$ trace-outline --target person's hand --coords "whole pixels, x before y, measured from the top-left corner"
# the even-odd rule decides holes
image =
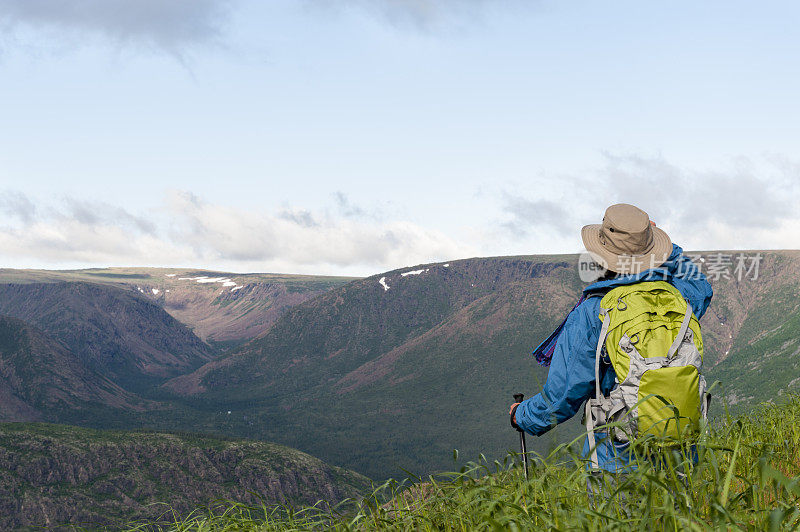
[[[511,423],[514,428],[518,428],[516,421],[515,415],[515,411],[516,407],[521,403],[514,403],[510,406],[509,413],[510,417],[511,415]]]

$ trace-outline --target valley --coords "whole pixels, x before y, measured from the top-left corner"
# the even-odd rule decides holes
[[[362,279],[244,276],[216,272],[100,270],[79,273],[21,272],[0,274],[1,312],[11,316],[5,325],[11,336],[30,337],[29,347],[2,349],[4,403],[3,420],[69,423],[100,429],[176,430],[269,441],[292,447],[377,480],[451,469],[453,448],[469,460],[481,454],[498,459],[518,444],[505,415],[512,393],[536,394],[548,373],[528,353],[558,324],[581,290],[574,255],[476,258],[410,266]],[[757,279],[730,276],[711,279],[716,296],[702,321],[707,379],[723,381],[714,391],[713,412],[742,410],[800,389],[800,351],[795,341],[800,323],[800,251],[764,251]],[[580,433],[577,418],[540,438],[528,439],[532,451],[545,452]],[[19,390],[38,389],[36,397]]]

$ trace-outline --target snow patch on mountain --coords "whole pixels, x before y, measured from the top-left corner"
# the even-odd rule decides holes
[[[195,281],[202,284],[217,283],[221,283],[224,288],[232,287],[231,291],[234,291],[243,288],[243,285],[239,285],[231,279],[226,277],[217,277],[199,276],[197,277],[182,277],[177,280],[190,280]]]
[[[386,277],[382,277],[379,281],[379,284],[384,287],[384,291],[388,291],[390,288],[386,283]]]

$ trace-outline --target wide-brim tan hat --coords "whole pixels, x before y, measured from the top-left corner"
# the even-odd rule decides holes
[[[598,263],[608,270],[623,274],[637,273],[660,266],[667,260],[672,251],[672,243],[670,237],[651,222],[647,213],[632,205],[626,204],[615,204],[607,209],[602,223],[589,225],[582,228],[581,236],[586,249]]]

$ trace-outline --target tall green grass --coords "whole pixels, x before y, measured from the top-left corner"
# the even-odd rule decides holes
[[[748,415],[704,428],[696,462],[685,453],[674,450],[662,452],[659,460],[640,459],[635,470],[623,475],[589,475],[579,453],[579,441],[561,446],[545,457],[535,456],[526,482],[515,455],[502,462],[488,462],[484,457],[453,472],[405,482],[388,481],[361,501],[347,501],[335,509],[321,504],[304,508],[278,507],[250,507],[227,502],[163,524],[143,523],[130,526],[130,530],[188,531],[291,530],[522,530],[795,530],[800,526],[800,395],[781,405],[764,404]],[[589,481],[594,485],[594,496],[586,494]],[[508,437],[512,442],[516,436],[511,430]]]

